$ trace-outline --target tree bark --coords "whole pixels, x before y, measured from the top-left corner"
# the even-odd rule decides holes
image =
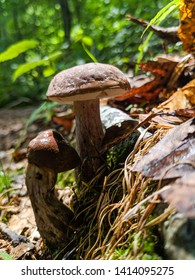
[[[71,12],[69,6],[68,0],[58,0],[59,3],[61,8],[62,17],[64,33],[65,33],[65,42],[70,42],[71,27],[72,21],[72,17]]]

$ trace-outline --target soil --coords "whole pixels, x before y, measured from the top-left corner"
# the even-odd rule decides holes
[[[25,170],[27,163],[26,156],[27,146],[29,142],[38,132],[47,128],[45,124],[38,122],[33,123],[28,129],[28,134],[24,129],[25,125],[35,108],[29,107],[31,108],[7,109],[0,109],[0,166],[1,181],[5,176],[11,179],[11,184],[9,181],[6,186],[2,186],[3,190],[0,194],[0,260],[2,257],[2,252],[8,253],[12,259],[34,259],[41,258],[41,241],[39,233],[37,230],[34,216],[28,196],[25,184]],[[0,186],[3,185],[0,181]]]

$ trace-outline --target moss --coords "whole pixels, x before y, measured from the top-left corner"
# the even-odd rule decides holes
[[[74,170],[71,170],[66,172],[60,173],[58,175],[57,182],[56,186],[62,188],[68,186],[72,186],[75,182]]]
[[[148,260],[160,260],[163,258],[162,257],[159,253],[159,239],[157,235],[152,231],[155,229],[145,229],[142,231],[134,231],[130,234],[129,235],[127,242],[120,247],[116,248],[113,255],[112,259],[117,260],[135,259]]]
[[[159,260],[163,258],[158,254],[159,249],[157,249],[157,245],[159,245],[158,238],[152,231],[153,230],[147,230],[147,235],[144,239],[143,241],[142,254],[143,254],[141,258],[143,260]]]

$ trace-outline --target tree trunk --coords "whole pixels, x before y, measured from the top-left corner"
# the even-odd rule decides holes
[[[70,37],[71,29],[72,17],[71,12],[69,6],[68,0],[58,0],[59,3],[61,8],[62,17],[64,33],[65,33],[65,42],[70,42]]]
[[[21,41],[23,38],[21,31],[20,24],[19,24],[18,9],[17,5],[15,5],[14,4],[13,9],[12,13],[13,11],[12,17],[13,15],[13,22],[16,36],[16,40],[19,41]]]

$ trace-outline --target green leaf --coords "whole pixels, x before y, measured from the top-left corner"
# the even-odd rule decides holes
[[[87,36],[85,36],[82,38],[82,42],[86,45],[90,47],[93,45],[93,41],[91,37]]]
[[[12,78],[14,82],[18,77],[19,77],[24,74],[34,69],[39,66],[47,66],[50,62],[55,60],[61,56],[62,54],[63,53],[59,51],[54,53],[49,56],[45,57],[42,59],[36,61],[30,62],[25,63],[19,66],[18,67],[14,72]],[[51,73],[50,75],[54,73],[49,72]],[[48,76],[48,73],[47,74]]]
[[[159,11],[154,18],[152,18],[148,25],[143,32],[141,36],[142,39],[144,35],[148,29],[152,24],[157,24],[159,25],[163,20],[167,18],[167,16],[171,13],[181,4],[181,0],[173,0]],[[138,49],[139,49],[139,55],[137,59],[137,64],[135,69],[135,73],[139,72],[138,71],[138,65],[141,61],[143,57],[144,52],[146,51],[149,45],[149,42],[153,34],[153,33],[151,30],[142,44],[141,43]]]
[[[158,12],[154,18],[152,18],[148,25],[143,32],[141,37],[143,37],[145,33],[152,24],[159,24],[165,19],[166,19],[169,14],[173,12],[173,10],[175,10],[181,2],[181,0],[173,0],[164,7]]]
[[[62,51],[58,51],[51,54],[52,55],[43,58],[43,60],[48,61],[53,61],[57,59],[62,55]]]
[[[43,59],[41,60],[32,62],[28,62],[21,65],[14,71],[13,76],[13,81],[14,81],[20,76],[24,74],[37,67],[38,66],[45,65],[47,61]]]
[[[12,181],[12,180],[11,176],[7,174],[3,171],[3,166],[1,162],[0,165],[0,166],[2,170],[0,172],[0,194],[4,189],[9,187]]]
[[[44,77],[48,77],[54,74],[56,70],[54,67],[50,66],[46,67],[43,71],[43,75]]]
[[[12,260],[12,258],[8,253],[1,251],[0,252],[0,257],[4,260]]]
[[[139,51],[139,53],[136,64],[135,73],[138,73],[139,66],[139,62],[140,63],[142,59],[144,54],[149,46],[149,42],[153,34],[152,30],[151,33],[150,31],[143,43],[139,45],[138,49]]]
[[[95,57],[89,50],[84,43],[85,42],[82,42],[82,46],[84,50],[91,59],[92,61],[96,63],[97,62],[99,61],[95,58]]]
[[[23,53],[28,50],[34,48],[38,45],[38,42],[35,40],[24,40],[19,42],[15,44],[14,44],[7,48],[8,49],[1,53],[0,54],[0,62],[4,62],[5,61],[10,60],[17,57],[18,56],[22,53]]]

